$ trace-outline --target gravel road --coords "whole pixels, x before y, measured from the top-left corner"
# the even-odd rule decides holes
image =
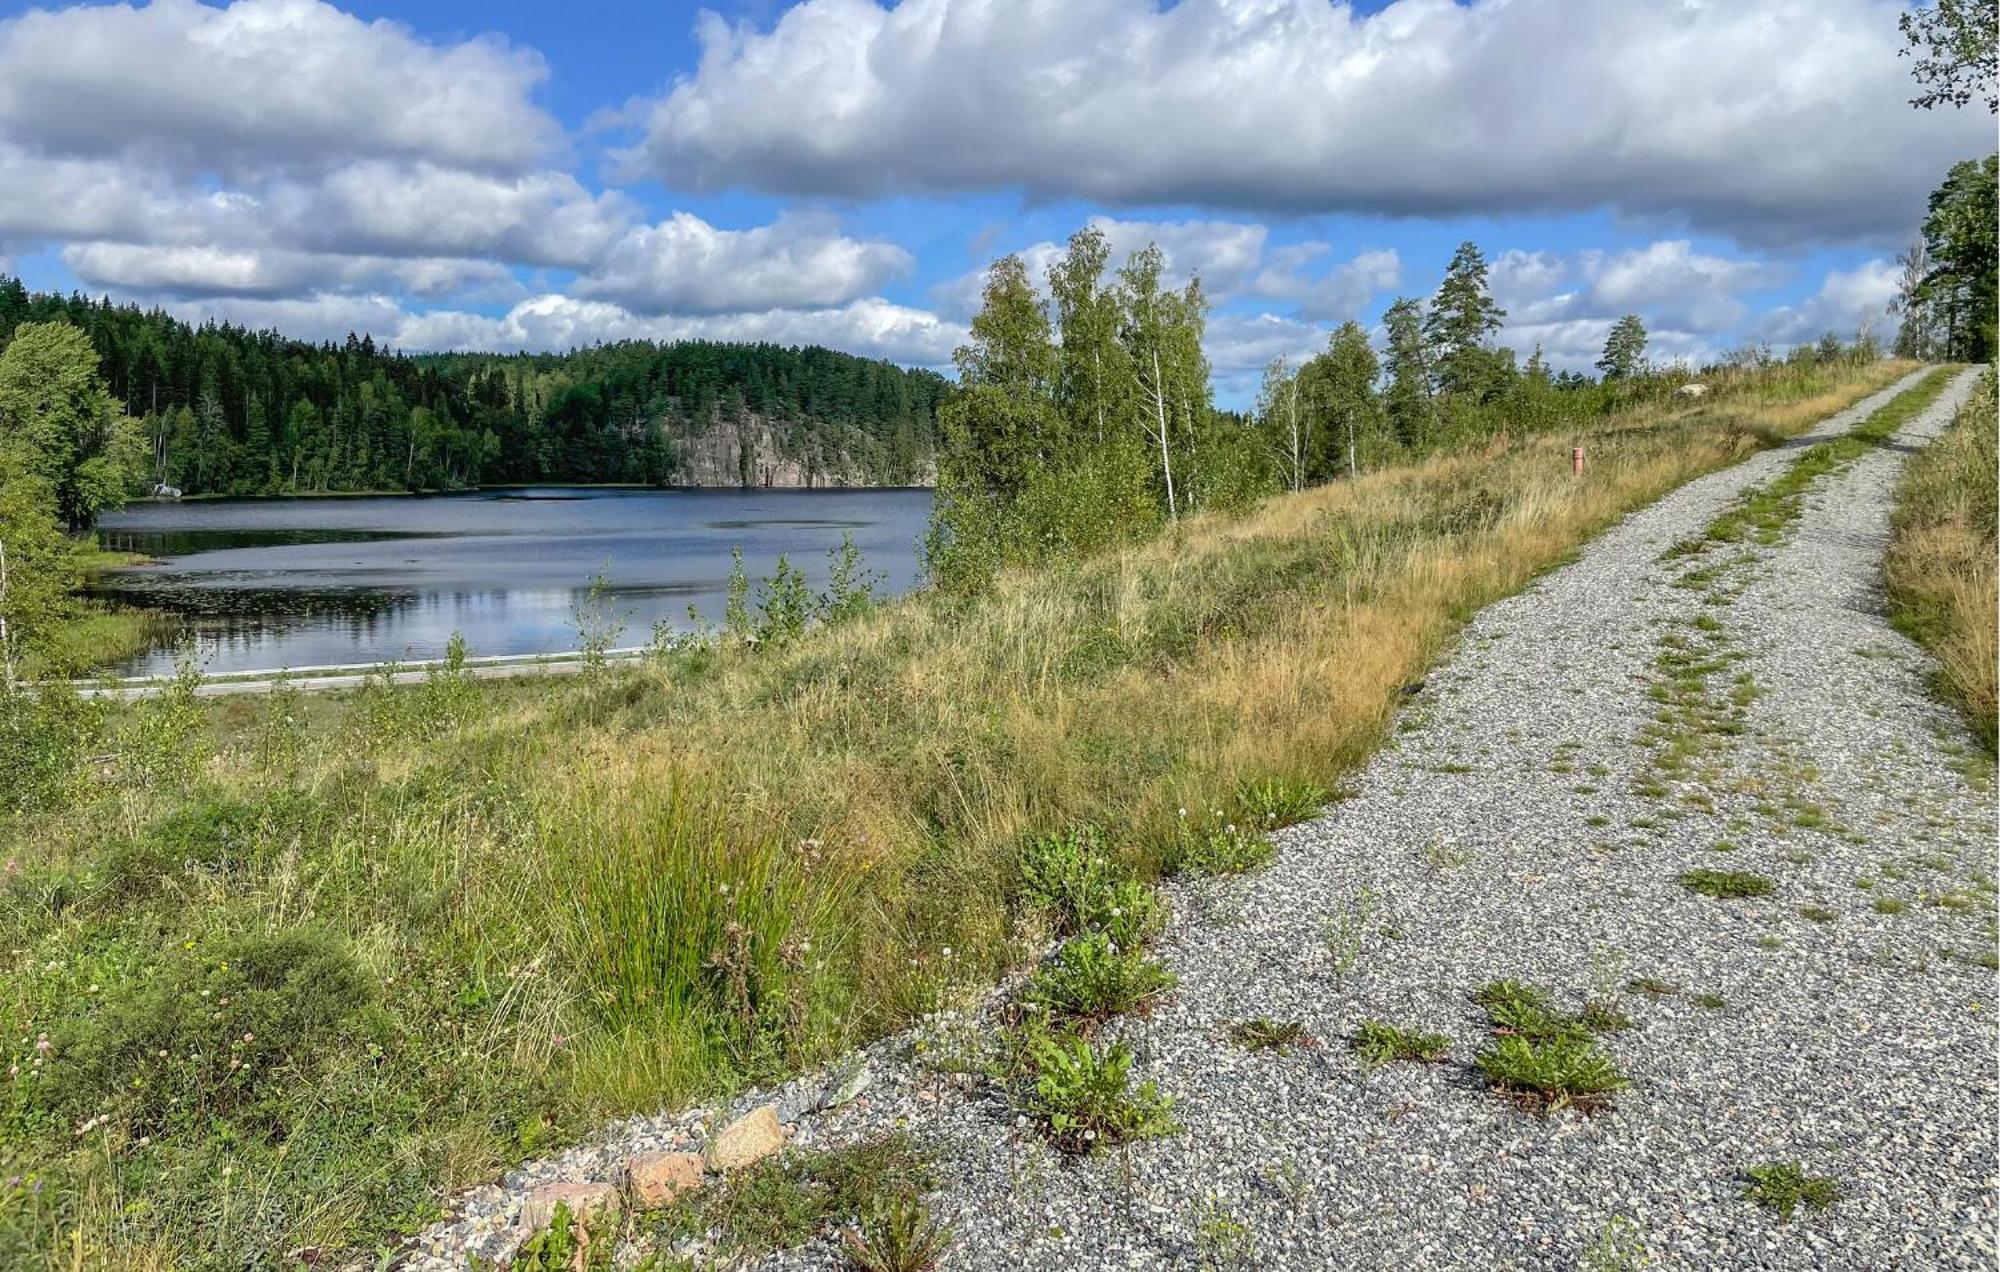
[[[1943,428],[1973,385],[1968,372],[1895,440],[1818,483],[1779,540],[1669,555],[1745,491],[1778,475],[1805,444],[1848,429],[1914,377],[1823,423],[1812,436],[1686,486],[1602,535],[1575,562],[1477,615],[1345,800],[1280,835],[1276,862],[1252,877],[1169,889],[1177,916],[1160,949],[1181,985],[1149,1019],[1117,1025],[1175,1104],[1184,1133],[1077,1163],[1017,1126],[981,1083],[940,1074],[901,1038],[875,1047],[863,1097],[813,1115],[820,1078],[741,1100],[781,1099],[800,1145],[835,1144],[904,1125],[938,1145],[942,1186],[931,1203],[958,1233],[947,1267],[1639,1267],[1879,1268],[1994,1266],[1997,1089],[1992,775],[1960,721],[1926,692],[1927,657],[1886,622],[1878,577],[1895,481],[1908,451]],[[1498,977],[1544,985],[1567,1007],[1614,999],[1635,1026],[1604,1041],[1633,1082],[1608,1111],[1534,1116],[1490,1093],[1473,1062],[1490,1033],[1469,992]],[[445,1253],[502,1218],[535,1181],[608,1175],[623,1148],[613,1141],[519,1173],[430,1246]],[[1744,1167],[1786,1159],[1839,1182],[1832,1208],[1783,1219],[1741,1197]],[[1449,1035],[1446,1062],[1365,1068],[1348,1041],[1367,1018]],[[1282,1054],[1237,1049],[1226,1028],[1250,1016],[1301,1022],[1321,1045]],[[1775,883],[1769,896],[1724,900],[1690,893],[1678,877],[1693,867],[1751,871]],[[839,1246],[829,1238],[770,1259],[772,1267],[839,1266]],[[625,1144],[687,1139],[688,1119],[626,1125]]]

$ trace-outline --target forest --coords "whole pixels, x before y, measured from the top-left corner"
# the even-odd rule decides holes
[[[691,484],[919,484],[929,480],[936,409],[948,386],[938,375],[819,348],[756,344],[623,342],[555,355],[406,355],[379,347],[367,336],[322,345],[227,324],[190,325],[163,312],[84,297],[29,292],[18,279],[0,277],[0,350],[21,326],[64,321],[88,333],[108,392],[138,421],[146,443],[145,485],[169,485],[189,494],[245,495],[453,489],[477,484],[544,481]]]

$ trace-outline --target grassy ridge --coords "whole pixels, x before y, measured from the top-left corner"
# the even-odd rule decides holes
[[[1553,566],[1622,513],[1831,413],[1908,368],[1789,365],[1721,382],[1705,404],[1640,406],[1581,438],[1529,437],[1268,501],[1240,518],[1198,518],[1155,542],[1054,572],[1008,575],[976,601],[922,594],[775,648],[687,647],[564,682],[471,682],[444,670],[418,689],[206,703],[184,692],[125,708],[53,709],[51,731],[77,760],[0,829],[3,1063],[21,1067],[0,1096],[0,1264],[69,1257],[134,1266],[242,1266],[293,1249],[365,1246],[435,1215],[439,1195],[584,1131],[607,1113],[671,1104],[794,1068],[905,1021],[953,985],[984,982],[1044,941],[1010,899],[1022,837],[1084,821],[1100,825],[1127,866],[1149,877],[1257,806],[1254,787],[1273,778],[1332,787],[1376,745],[1399,697],[1471,612]],[[1586,446],[1588,475],[1570,477],[1570,444]]]
[[[1885,572],[1895,622],[1939,658],[1943,695],[1959,704],[1990,752],[1996,746],[1996,661],[2000,661],[1995,625],[2000,623],[2000,599],[1996,595],[1996,503],[1996,469],[2000,469],[1996,443],[1995,375],[1989,368],[1947,432],[1911,461],[1899,490]]]

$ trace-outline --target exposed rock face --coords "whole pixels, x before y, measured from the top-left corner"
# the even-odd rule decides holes
[[[734,420],[720,419],[697,431],[684,425],[668,425],[674,456],[673,484],[706,487],[838,487],[895,484],[928,485],[934,481],[935,469],[929,455],[909,455],[906,472],[896,472],[893,457],[873,456],[868,462],[828,436],[836,432],[822,425],[811,434],[789,422],[746,413]],[[854,441],[870,441],[856,430],[849,431]]]
[[[705,1170],[700,1155],[689,1152],[659,1152],[640,1155],[629,1162],[626,1169],[628,1191],[635,1206],[649,1208],[665,1205],[685,1193],[701,1189]]]
[[[704,1157],[707,1168],[718,1173],[741,1169],[782,1151],[786,1141],[786,1134],[779,1120],[776,1104],[766,1104],[726,1126],[707,1147]]]

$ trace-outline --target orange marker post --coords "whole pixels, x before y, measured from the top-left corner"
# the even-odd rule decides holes
[[[1581,477],[1584,469],[1584,449],[1580,446],[1574,446],[1572,452],[1573,476]]]

